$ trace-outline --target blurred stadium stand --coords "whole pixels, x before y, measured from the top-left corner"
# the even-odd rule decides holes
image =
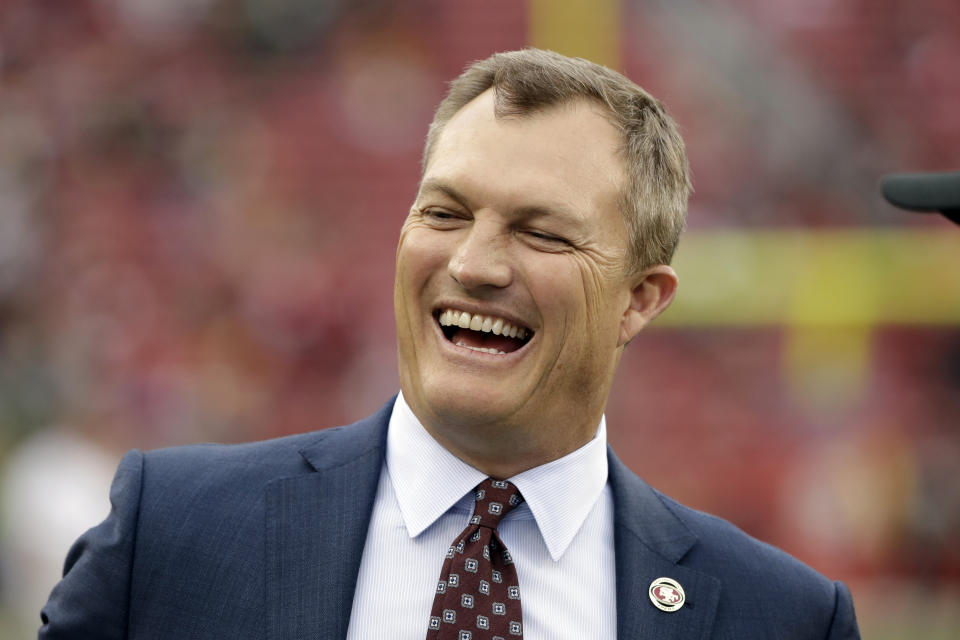
[[[676,305],[629,347],[608,412],[611,441],[631,467],[668,494],[729,519],[852,586],[865,638],[956,638],[960,624],[960,230],[936,216],[912,216],[883,203],[876,185],[883,172],[960,169],[960,4],[953,0],[527,0],[409,0],[401,4],[378,0],[2,0],[0,6],[0,476],[3,480],[0,638],[31,637],[67,543],[106,513],[106,483],[123,450],[197,442],[263,438],[350,422],[377,408],[397,388],[392,311],[393,254],[398,230],[415,192],[425,129],[448,81],[471,60],[532,43],[619,67],[669,105],[687,138],[696,191],[676,264],[682,282]]]

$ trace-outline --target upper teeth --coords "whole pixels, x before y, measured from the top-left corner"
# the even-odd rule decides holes
[[[527,330],[522,327],[518,327],[501,318],[468,313],[453,309],[446,309],[440,315],[439,321],[442,326],[456,326],[482,332],[491,332],[495,335],[502,335],[514,338],[524,339],[527,335]]]

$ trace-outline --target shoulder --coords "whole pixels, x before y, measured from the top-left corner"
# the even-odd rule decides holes
[[[333,467],[366,454],[380,455],[385,441],[386,429],[393,403],[392,399],[378,412],[353,424],[312,432],[241,444],[200,444],[172,447],[142,453],[134,452],[134,456],[142,456],[142,473],[145,482],[166,484],[188,490],[191,484],[200,483],[211,488],[224,484],[236,490],[239,485],[262,484],[273,479],[294,476]]]
[[[660,501],[697,536],[698,542],[682,560],[682,564],[720,578],[722,586],[717,617],[741,621],[745,618],[752,618],[763,623],[768,629],[778,629],[779,637],[809,637],[811,630],[827,630],[827,638],[859,638],[851,594],[845,585],[831,580],[782,550],[754,538],[726,520],[687,507],[657,492]]]
[[[712,579],[717,586],[716,630],[726,629],[734,637],[748,637],[761,627],[771,632],[773,637],[796,638],[818,637],[839,638],[858,638],[850,593],[843,584],[832,581],[784,551],[751,536],[726,520],[685,506],[655,490],[630,471],[611,453],[610,478],[614,491],[617,526],[630,534],[621,534],[621,540],[636,540],[667,563],[659,565],[665,572],[678,566]],[[637,551],[641,546],[624,544],[623,550]]]
[[[779,630],[783,637],[807,637],[812,629],[829,630],[827,637],[858,637],[851,596],[845,585],[831,580],[786,552],[751,536],[733,524],[719,517],[693,509],[655,491],[662,504],[688,527],[698,540],[681,561],[681,565],[718,577],[722,585],[717,619],[737,619],[737,625],[749,618],[763,622],[765,627]]]
[[[309,471],[309,467],[299,451],[305,447],[320,441],[324,432],[320,431],[268,440],[238,444],[225,444],[207,443],[171,447],[141,453],[144,476],[152,480],[167,476],[179,483],[195,480],[210,482],[220,479],[253,478],[291,474]]]
[[[754,582],[759,581],[782,584],[795,580],[830,592],[832,583],[809,567],[780,549],[756,539],[724,519],[686,506],[654,489],[631,471],[610,452],[610,481],[613,487],[618,521],[655,552],[671,562],[690,566],[710,574]]]
[[[357,470],[364,469],[379,473],[385,442],[386,429],[392,405],[392,401],[377,413],[351,425],[244,444],[199,444],[167,448],[146,452],[132,451],[121,463],[115,484],[124,486],[125,502],[136,511],[141,531],[198,535],[209,530],[238,530],[262,517],[268,492],[273,484],[311,475],[321,479],[327,471],[354,461],[358,462]]]
[[[201,444],[130,453],[121,464],[118,479],[123,477],[124,511],[132,523],[138,564],[153,568],[168,567],[175,573],[189,566],[191,571],[218,571],[229,565],[230,570],[249,579],[262,561],[266,516],[279,497],[275,488],[305,482],[318,494],[341,486],[323,483],[328,471],[368,453],[355,470],[365,469],[371,474],[380,474],[382,437],[385,427],[381,412],[351,425],[246,444]],[[175,582],[177,577],[172,574],[166,577]],[[343,490],[355,491],[352,486]]]
[[[685,563],[707,569],[721,571],[728,576],[757,584],[758,581],[775,583],[787,589],[793,584],[811,587],[828,595],[833,593],[832,582],[808,566],[782,550],[751,536],[727,520],[686,506],[660,493],[654,492],[666,508],[688,527],[698,540],[684,559]]]

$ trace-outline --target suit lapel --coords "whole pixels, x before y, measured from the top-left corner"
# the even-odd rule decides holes
[[[299,452],[315,472],[274,481],[268,485],[266,496],[267,634],[273,640],[301,639],[334,640],[346,637],[358,572],[384,455],[386,431],[393,404],[392,399],[380,412],[351,426],[320,432],[316,441]]]
[[[697,536],[669,510],[654,491],[620,462],[610,450],[608,454],[611,486],[614,494],[618,636],[621,640],[638,638],[691,639],[707,638],[712,628],[720,591],[720,582],[717,578],[682,566],[679,561],[697,544]],[[651,583],[661,577],[672,578],[683,587],[686,597],[685,605],[673,612],[662,611],[653,605],[648,594]]]

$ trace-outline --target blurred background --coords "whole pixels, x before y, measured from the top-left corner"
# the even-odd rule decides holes
[[[717,513],[851,586],[865,638],[956,638],[960,631],[960,229],[935,215],[910,214],[891,208],[877,195],[880,175],[900,170],[960,170],[960,4],[953,0],[484,0],[70,0],[1,0],[0,22],[0,638],[31,638],[72,539],[107,515],[107,487],[122,452],[195,442],[261,439],[351,422],[378,408],[398,388],[391,295],[396,236],[416,189],[420,152],[427,126],[448,82],[471,60],[532,44],[617,67],[664,101],[682,126],[695,176],[688,230],[675,263],[682,283],[676,304],[628,348],[607,414],[611,440],[623,460],[655,486],[692,506]]]

